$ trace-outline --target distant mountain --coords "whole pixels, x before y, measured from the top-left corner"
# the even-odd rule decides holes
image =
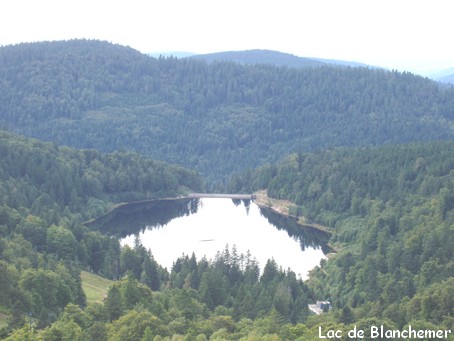
[[[233,62],[241,64],[271,64],[276,66],[305,67],[321,66],[325,63],[314,59],[298,57],[290,54],[268,50],[257,50],[235,51],[221,52],[206,54],[201,54],[195,55],[189,58],[211,62],[220,61]]]
[[[358,67],[363,67],[376,68],[378,67],[366,64],[353,61],[347,61],[332,59],[327,59],[315,58],[311,58],[313,59],[321,62],[325,64],[330,64],[343,66]]]
[[[183,51],[164,51],[160,52],[153,52],[146,54],[148,55],[155,58],[164,57],[168,57],[172,56],[178,58],[183,58],[190,57],[196,55],[195,53]]]
[[[251,65],[256,64],[271,64],[277,66],[285,66],[298,68],[307,67],[314,67],[323,66],[328,64],[333,65],[350,66],[354,67],[361,66],[366,67],[367,65],[355,62],[330,59],[300,57],[290,54],[276,51],[255,49],[256,50],[234,51],[222,52],[206,54],[201,54],[190,56],[190,58],[207,61],[207,62],[222,61],[233,62],[241,64],[247,64]]]
[[[447,83],[454,84],[454,72],[453,74],[443,77],[439,78],[438,81],[445,83]]]
[[[446,69],[437,72],[433,74],[429,75],[430,78],[438,81],[443,83],[447,83],[454,84],[454,67]]]
[[[348,147],[454,139],[454,90],[428,79],[408,73],[361,67],[350,68],[325,65],[319,61],[305,61],[319,67],[290,68],[259,64],[246,65],[228,62],[207,63],[194,58],[153,58],[131,48],[99,41],[76,40],[68,41],[23,44],[0,47],[0,126],[21,134],[80,148],[93,148],[108,152],[119,150],[134,151],[155,159],[179,164],[198,171],[211,183],[224,184],[231,175],[243,170],[278,160],[290,153],[342,146]]]

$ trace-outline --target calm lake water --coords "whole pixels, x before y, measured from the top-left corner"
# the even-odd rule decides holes
[[[227,246],[231,249],[235,244],[238,254],[249,252],[258,262],[261,269],[271,257],[285,270],[290,269],[303,279],[307,277],[308,271],[316,266],[329,250],[326,244],[329,237],[327,234],[311,228],[303,228],[297,224],[295,219],[281,216],[269,210],[263,209],[248,201],[234,201],[230,199],[188,199],[161,201],[137,205],[127,205],[98,220],[99,228],[122,237],[122,244],[133,245],[135,236],[139,235],[142,243],[146,248],[151,250],[156,261],[170,271],[174,261],[183,254],[191,256],[194,251],[197,258],[213,259],[218,251],[224,250]]]

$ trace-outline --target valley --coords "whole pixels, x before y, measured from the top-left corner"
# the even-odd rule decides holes
[[[452,341],[454,300],[454,88],[413,74],[355,65],[325,65],[317,63],[295,68],[282,61],[280,65],[167,57],[154,58],[124,46],[96,40],[72,40],[0,46],[0,339],[10,340],[60,340],[64,337],[74,340],[319,340],[319,330],[370,330],[372,325],[391,330],[443,330]],[[226,230],[257,223],[230,221],[237,209],[248,215],[248,199],[255,199],[252,215],[285,232],[287,241],[297,241],[299,252],[330,246],[338,252],[318,259],[304,280],[272,258],[259,262],[252,253],[224,243],[211,258],[184,252],[165,265],[157,261],[158,246],[168,250],[189,243],[192,234],[184,230],[150,248],[140,236],[152,226],[155,233],[164,231],[172,220],[194,217],[208,192],[213,202],[226,201],[209,224]],[[253,239],[275,255],[290,254],[290,246],[280,246],[256,232]],[[311,313],[307,305],[328,300],[333,308],[318,316]],[[228,239],[207,237],[205,230],[197,243]],[[246,57],[260,58],[260,50]],[[231,209],[229,218],[220,214]]]

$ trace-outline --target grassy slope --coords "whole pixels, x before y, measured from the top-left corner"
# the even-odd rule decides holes
[[[8,315],[2,312],[0,312],[0,329],[6,327],[8,324],[8,320],[10,317],[10,315]]]
[[[81,275],[82,283],[82,287],[86,296],[87,300],[87,304],[99,302],[97,303],[103,302],[103,301],[107,294],[107,290],[109,286],[113,283],[113,281],[91,273],[82,270]]]

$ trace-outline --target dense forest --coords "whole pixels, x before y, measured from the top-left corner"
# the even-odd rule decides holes
[[[0,190],[0,339],[10,340],[155,340],[320,340],[320,331],[363,329],[382,325],[385,329],[452,330],[446,340],[454,340],[454,88],[410,74],[375,69],[315,65],[297,69],[285,66],[251,65],[170,58],[152,58],[127,47],[96,41],[76,40],[0,47],[0,127]],[[121,245],[118,235],[89,224],[91,219],[104,215],[120,203],[181,196],[192,191],[204,191],[216,189],[248,193],[265,190],[269,198],[291,201],[290,213],[306,224],[323,225],[331,234],[329,242],[335,252],[313,269],[305,282],[272,260],[260,266],[252,254],[239,254],[235,245],[228,245],[211,260],[186,254],[175,260],[171,269],[163,268],[137,236],[133,246]],[[110,283],[99,301],[88,297],[84,274]],[[321,299],[332,302],[332,310],[313,316],[307,305]],[[377,340],[369,334],[363,340]]]
[[[434,143],[354,149],[333,149],[315,153],[301,153],[292,155],[280,164],[264,166],[255,172],[248,172],[232,180],[232,188],[251,191],[266,187],[269,196],[291,200],[295,205],[292,209],[293,214],[301,216],[307,223],[314,222],[325,224],[333,230],[332,242],[339,251],[329,262],[323,262],[322,266],[313,270],[307,284],[317,295],[330,298],[340,315],[332,315],[333,320],[320,320],[320,323],[340,323],[347,324],[362,318],[370,319],[372,324],[390,324],[397,328],[402,328],[407,324],[438,325],[450,330],[454,329],[454,281],[454,142],[438,142]]]
[[[0,305],[2,328],[0,334],[3,338],[13,331],[8,340],[40,339],[55,340],[141,340],[143,336],[187,334],[192,336],[217,334],[248,335],[253,329],[252,320],[265,331],[276,332],[283,324],[290,328],[308,317],[309,289],[293,272],[283,271],[272,259],[265,265],[262,274],[254,257],[237,253],[235,246],[221,250],[213,260],[184,256],[176,260],[170,272],[155,262],[151,250],[146,250],[137,238],[134,247],[121,246],[119,240],[87,226],[84,222],[103,213],[116,202],[183,194],[190,189],[202,191],[201,179],[194,173],[181,168],[141,158],[136,154],[121,152],[102,154],[94,150],[77,150],[1,132],[0,147],[2,162],[0,166]],[[80,270],[86,270],[118,281],[112,285],[104,302],[88,305],[81,285]],[[134,323],[141,325],[135,330]],[[36,333],[30,331],[31,324]],[[30,313],[30,327],[27,319]]]
[[[44,217],[47,211],[52,212],[66,211],[70,214],[82,214],[81,219],[87,219],[100,214],[108,207],[101,207],[114,203],[174,196],[203,189],[202,180],[194,171],[187,170],[182,167],[142,158],[137,154],[125,152],[117,152],[109,154],[102,154],[95,150],[77,150],[31,139],[27,140],[0,130],[0,154],[2,161],[0,168],[0,203],[16,210],[27,207],[30,214],[40,214]],[[57,223],[59,216],[46,218],[47,223]],[[105,203],[99,207],[100,203]]]
[[[280,66],[296,68],[317,67],[330,65],[359,67],[368,67],[368,65],[360,63],[340,60],[315,58],[299,57],[291,54],[270,50],[254,49],[256,50],[232,51],[220,52],[205,54],[196,54],[184,57],[187,58],[206,61],[210,63],[222,61],[248,65],[265,64],[270,64],[276,66]]]
[[[153,162],[128,153],[102,154],[92,150],[76,150],[17,136],[3,132],[1,140],[1,178],[0,305],[5,320],[1,335],[8,340],[126,340],[318,340],[318,327],[347,330],[357,326],[383,325],[391,329],[402,329],[411,324],[415,328],[453,330],[454,222],[454,143],[448,142],[356,149],[336,149],[315,153],[293,154],[280,164],[267,166],[235,178],[231,186],[249,190],[267,187],[270,196],[292,199],[297,204],[293,211],[307,219],[329,224],[334,232],[331,239],[338,252],[312,271],[309,281],[303,282],[271,260],[260,271],[253,255],[238,254],[235,247],[222,249],[214,259],[196,259],[194,255],[180,257],[169,270],[162,268],[153,258],[152,250],[146,250],[137,238],[133,246],[121,246],[118,239],[86,226],[83,221],[104,211],[111,203],[126,197],[137,199],[137,186],[152,190],[153,186],[144,180],[166,171],[179,181],[167,181],[167,190],[161,189],[161,195],[171,195],[190,187],[201,185],[194,173],[160,163],[136,184],[137,177],[124,178],[120,165],[151,166]],[[84,270],[117,280],[111,285],[103,302],[88,302],[81,287],[80,270]],[[321,297],[331,299],[333,306],[332,312],[317,316],[310,314],[306,305]],[[68,202],[66,190],[57,190],[61,186],[75,187]],[[121,188],[111,188],[109,184],[123,184]],[[78,186],[91,188],[79,192]]]
[[[240,65],[229,62],[208,63],[192,59],[161,58],[156,59],[129,48],[98,41],[75,40],[5,46],[0,48],[0,125],[25,135],[79,148],[94,148],[105,152],[132,150],[155,159],[179,164],[200,172],[211,188],[221,188],[229,176],[245,168],[254,168],[266,162],[275,162],[291,152],[310,151],[335,146],[359,146],[447,139],[453,139],[454,92],[452,88],[409,73],[394,72],[377,69],[328,66],[299,68],[267,65]]]
[[[246,51],[233,51],[204,54],[198,54],[188,57],[192,59],[201,60],[211,63],[222,61],[232,62],[240,64],[252,65],[257,64],[269,64],[277,66],[281,66],[297,68],[314,67],[327,65],[321,61],[315,59],[298,57],[290,54],[267,50],[248,50]]]

